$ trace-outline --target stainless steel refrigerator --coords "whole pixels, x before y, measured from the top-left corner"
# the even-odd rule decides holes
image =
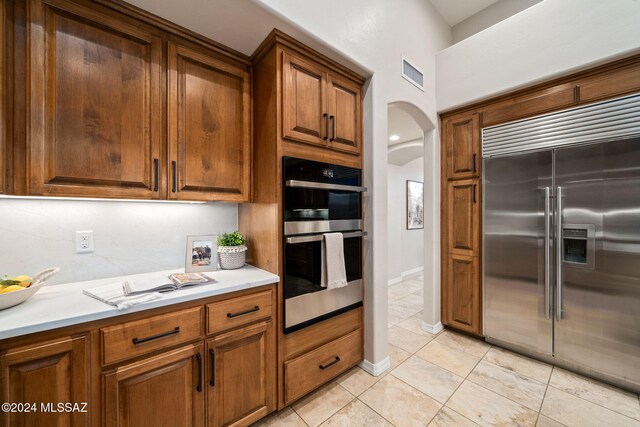
[[[633,96],[495,127],[483,129],[484,193],[483,243],[484,333],[489,341],[586,374],[634,391],[640,391],[640,96]]]

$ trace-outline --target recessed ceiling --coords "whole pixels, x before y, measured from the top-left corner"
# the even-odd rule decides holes
[[[496,2],[498,0],[429,0],[438,11],[444,20],[452,27],[477,13]]]
[[[393,145],[416,139],[422,139],[424,135],[424,132],[417,123],[413,117],[401,109],[394,107],[388,107],[388,138],[389,138],[393,135],[400,137],[392,141],[388,139],[388,145]]]

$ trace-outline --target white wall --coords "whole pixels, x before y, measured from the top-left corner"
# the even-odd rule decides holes
[[[444,111],[501,93],[585,68],[640,51],[640,0],[546,0],[440,52],[436,58],[436,91],[438,111]]]
[[[452,42],[456,43],[473,35],[507,18],[528,8],[543,0],[499,0],[489,6],[452,27]]]
[[[100,201],[0,199],[0,275],[34,274],[47,267],[61,267],[61,272],[49,282],[54,284],[185,267],[186,235],[214,234],[235,230],[237,226],[237,204],[225,203],[190,204]],[[75,252],[75,230],[94,230],[94,252],[81,254]]]
[[[320,2],[292,0],[254,0],[302,31],[308,33],[322,44],[332,47],[373,73],[365,88],[364,105],[364,133],[365,185],[370,189],[365,196],[365,227],[370,236],[365,240],[365,366],[376,366],[370,370],[384,369],[387,359],[387,205],[387,104],[396,101],[411,103],[426,114],[432,128],[437,122],[435,95],[435,54],[450,44],[451,34],[450,28],[430,3],[424,0],[403,0],[401,7],[386,0],[327,0]],[[400,72],[402,54],[424,72],[426,90],[422,92],[401,77]],[[437,206],[425,206],[425,210],[440,208]],[[438,161],[430,157],[427,162]]]
[[[388,273],[388,280],[400,279],[403,274],[422,267],[424,262],[424,229],[406,230],[406,181],[410,180],[423,182],[423,158],[420,157],[402,166],[389,164],[388,177]]]

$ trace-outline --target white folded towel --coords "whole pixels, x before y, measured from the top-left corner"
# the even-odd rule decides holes
[[[343,287],[347,285],[345,264],[344,257],[344,246],[342,233],[328,233],[323,235],[323,239],[321,245],[321,286],[329,289],[333,289]]]
[[[128,282],[119,282],[83,290],[83,293],[89,296],[111,305],[116,306],[118,310],[125,310],[131,308],[132,306],[162,298],[162,295],[158,292],[152,292],[130,296],[126,296],[124,292],[124,285]]]

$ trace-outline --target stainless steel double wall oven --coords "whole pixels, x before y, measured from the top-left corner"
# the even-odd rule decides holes
[[[284,201],[283,205],[284,239],[283,245],[284,261],[284,301],[285,333],[291,332],[362,305],[362,258],[363,238],[367,233],[363,231],[362,194],[366,190],[362,185],[362,173],[360,169],[289,157],[283,157],[283,187]],[[348,286],[330,290],[321,287],[322,246],[323,233],[343,232],[345,265]]]

